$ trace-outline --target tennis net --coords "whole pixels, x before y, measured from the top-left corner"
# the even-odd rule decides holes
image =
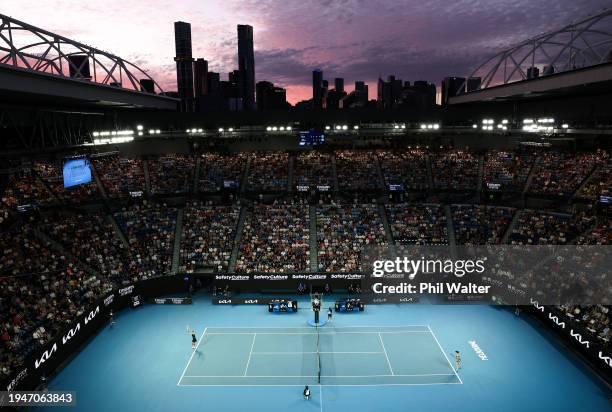
[[[320,341],[319,327],[317,326],[316,325],[317,337],[317,353],[318,367],[318,371],[317,376],[319,385],[321,382],[321,358],[319,349]]]

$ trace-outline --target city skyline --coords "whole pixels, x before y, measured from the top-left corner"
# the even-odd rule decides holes
[[[293,104],[312,97],[312,69],[321,68],[329,79],[344,77],[349,93],[355,80],[364,80],[374,91],[379,74],[385,79],[390,73],[406,80],[427,80],[438,85],[445,76],[464,76],[485,58],[505,46],[596,12],[606,5],[607,1],[591,0],[578,4],[568,0],[538,3],[519,1],[510,5],[500,1],[459,1],[450,5],[440,0],[425,3],[413,1],[386,1],[373,6],[366,2],[355,0],[310,3],[267,1],[208,1],[205,5],[194,1],[173,2],[169,1],[146,2],[135,0],[128,11],[122,2],[111,0],[101,4],[84,4],[73,1],[50,1],[43,10],[36,1],[4,1],[2,13],[111,52],[132,61],[145,69],[168,91],[177,90],[173,22],[181,20],[192,24],[193,57],[209,60],[209,70],[222,73],[223,78],[238,66],[236,28],[239,23],[253,26],[254,34],[256,79],[269,81],[287,89],[287,100]]]

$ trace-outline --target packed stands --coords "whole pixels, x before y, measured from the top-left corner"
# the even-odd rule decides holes
[[[192,273],[200,268],[209,267],[217,271],[227,270],[232,252],[240,210],[239,206],[217,206],[196,201],[187,203],[184,213],[181,242],[181,272]]]
[[[377,151],[377,155],[379,160],[382,173],[387,187],[394,185],[402,185],[404,190],[423,190],[428,188],[427,167],[425,154],[425,150],[418,147],[399,151],[381,150]]]
[[[431,163],[434,187],[441,190],[476,190],[477,186],[479,173],[478,168],[478,157],[470,151],[466,149],[439,148],[441,149],[431,156]]]
[[[319,186],[327,186],[333,189],[332,154],[315,151],[301,152],[295,157],[294,168],[294,186],[305,186],[311,188]]]
[[[130,247],[132,258],[129,264],[129,273],[137,273],[141,279],[164,275],[170,271],[171,267],[177,212],[175,208],[159,204],[151,204],[146,202],[140,205],[135,205],[114,214],[114,218],[122,231],[125,235]]]
[[[153,194],[159,194],[164,195],[189,193],[193,187],[194,177],[195,161],[192,156],[181,154],[173,154],[152,158],[148,161],[151,184],[151,190]]]
[[[609,158],[599,166],[585,184],[581,188],[576,197],[592,200],[599,200],[600,196],[612,196],[612,158]]]
[[[275,201],[272,205],[256,204],[249,208],[242,234],[242,239],[236,264],[236,272],[292,272],[308,270],[310,256],[309,233],[309,214],[308,205],[298,200],[289,200],[285,201]]]
[[[509,239],[512,244],[527,245],[561,245],[569,243],[577,237],[584,230],[593,223],[592,219],[584,215],[576,216],[567,214],[553,213],[544,213],[533,210],[523,210],[520,215],[517,224],[510,235]]]
[[[448,244],[448,232],[446,215],[442,206],[433,204],[418,205],[414,204],[401,203],[399,204],[390,204],[386,206],[387,215],[393,237],[396,243],[418,245],[443,245]]]
[[[376,204],[358,204],[339,204],[321,205],[316,209],[317,220],[318,270],[328,272],[348,272],[360,270],[362,266],[362,249],[366,246],[387,246],[387,241],[383,223]]]
[[[484,189],[514,192],[520,192],[523,190],[535,159],[534,155],[528,152],[515,151],[490,150],[485,153],[483,179]]]
[[[31,168],[24,167],[9,176],[7,185],[2,196],[2,201],[9,207],[13,209],[20,205],[33,204],[47,204],[56,203],[57,200],[44,184],[42,180],[37,177]]]
[[[566,197],[570,196],[578,189],[582,182],[586,179],[596,166],[603,164],[608,156],[606,152],[599,151],[595,152],[573,154],[575,153],[552,151],[543,153],[540,157],[529,189],[531,193],[546,195],[562,196]]]
[[[513,216],[513,209],[509,208],[484,206],[480,205],[452,205],[451,210],[456,243],[460,245],[470,245],[499,244],[511,221]]]
[[[378,163],[375,154],[370,151],[346,150],[335,152],[338,184],[340,190],[351,190],[368,189],[370,190],[381,189],[381,184],[378,173]]]
[[[201,156],[198,183],[198,191],[204,193],[212,193],[220,191],[223,188],[239,188],[241,184],[242,178],[248,155],[244,153],[221,154],[215,153],[203,153]]]
[[[80,215],[56,214],[44,218],[39,226],[41,231],[63,246],[66,251],[108,278],[116,284],[120,284],[124,281],[139,281],[138,273],[129,272],[131,257],[127,248],[122,242],[108,218],[100,213],[92,213],[87,215]]]
[[[289,157],[287,153],[283,152],[258,152],[253,156],[249,172],[247,189],[250,191],[275,192],[279,192],[287,190],[288,186],[288,175]]]
[[[92,162],[108,197],[114,198],[119,197],[126,197],[133,193],[145,193],[146,187],[143,163],[141,159],[125,157],[118,154],[112,154],[110,155],[93,157]]]

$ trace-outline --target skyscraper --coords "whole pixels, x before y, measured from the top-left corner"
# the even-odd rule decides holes
[[[208,74],[208,64],[207,60],[201,58],[197,58],[194,64],[194,74],[195,80],[194,85],[195,97],[203,96],[208,94],[208,84],[207,80]]]
[[[312,72],[312,78],[313,100],[313,109],[321,109],[323,105],[323,74],[322,70],[318,69]]]
[[[175,60],[177,69],[177,84],[179,96],[181,100],[181,111],[193,111],[194,90],[193,67],[191,36],[191,27],[189,23],[179,21],[174,23],[175,37],[175,48],[176,52],[174,60]]]
[[[344,79],[342,78],[335,78],[334,81],[334,85],[336,92],[344,92]]]
[[[466,79],[462,77],[445,77],[441,85],[441,104],[444,105],[448,104],[448,98],[456,96],[465,93],[465,86],[463,86],[462,90],[458,90],[465,84]]]
[[[237,25],[238,35],[238,56],[239,70],[241,73],[241,96],[243,100],[243,107],[248,110],[255,108],[255,76],[254,59],[253,36],[253,28],[249,25]]]

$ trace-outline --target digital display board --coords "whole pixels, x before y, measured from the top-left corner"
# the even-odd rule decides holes
[[[83,184],[90,183],[92,178],[91,174],[90,161],[86,158],[76,158],[72,159],[69,159],[64,162],[63,169],[64,188],[72,187]]]

